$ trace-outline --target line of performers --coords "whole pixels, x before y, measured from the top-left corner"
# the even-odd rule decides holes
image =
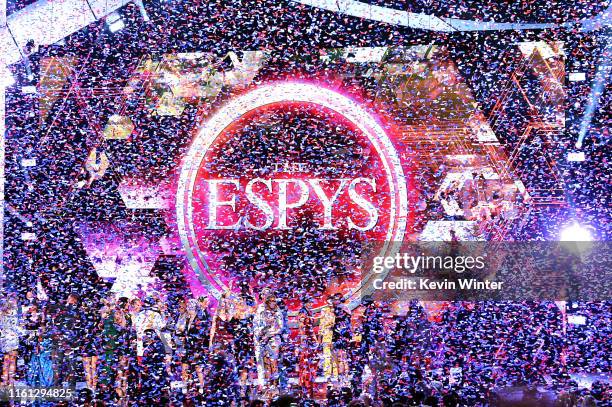
[[[249,291],[249,287],[245,283],[236,293],[230,287],[220,298],[212,320],[209,343],[211,354],[220,353],[231,354],[238,369],[241,397],[247,397],[251,384],[256,383],[260,394],[272,393],[287,387],[288,375],[285,360],[295,360],[299,385],[305,396],[313,397],[315,392],[315,381],[318,375],[320,357],[322,361],[322,375],[329,384],[358,386],[357,380],[361,377],[363,363],[351,364],[355,347],[350,312],[342,302],[341,294],[336,294],[329,297],[327,306],[322,307],[316,319],[308,301],[304,302],[295,319],[293,334],[290,334],[287,309],[283,301],[275,297],[271,291],[266,289],[260,293],[258,303]],[[382,328],[380,315],[372,319],[375,307],[366,307],[364,317],[371,319],[367,324],[360,324],[361,329],[358,354],[366,354]],[[256,381],[249,373],[256,370]],[[349,384],[349,377],[353,378]]]

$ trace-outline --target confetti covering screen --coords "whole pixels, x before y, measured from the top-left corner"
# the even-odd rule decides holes
[[[91,12],[67,1],[53,9],[50,2],[10,2],[2,32],[6,56],[0,62],[3,103],[3,260],[0,302],[1,401],[60,405],[344,406],[577,405],[605,405],[610,402],[609,205],[608,153],[609,67],[609,9],[595,2],[547,5],[534,14],[488,1],[477,7],[461,0],[444,7],[388,1],[184,2],[87,3]],[[54,28],[36,30],[42,20]]]

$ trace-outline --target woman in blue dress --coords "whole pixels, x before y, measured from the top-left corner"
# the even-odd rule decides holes
[[[45,325],[40,325],[32,341],[33,346],[31,355],[27,370],[26,379],[28,386],[35,387],[52,387],[55,382],[55,378],[54,365],[52,356],[53,348],[53,343],[50,337],[47,333]]]

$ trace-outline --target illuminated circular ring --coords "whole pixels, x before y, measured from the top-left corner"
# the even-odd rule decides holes
[[[381,125],[366,110],[353,100],[339,93],[323,87],[308,83],[292,82],[281,82],[260,86],[230,101],[208,119],[203,125],[184,159],[180,174],[176,199],[176,210],[179,235],[188,260],[199,279],[216,297],[225,289],[224,283],[209,269],[204,255],[198,246],[193,221],[192,192],[200,165],[206,153],[220,134],[234,122],[249,112],[267,105],[286,102],[291,103],[307,103],[321,106],[337,112],[360,129],[374,147],[384,166],[391,197],[389,224],[384,244],[378,256],[392,255],[398,248],[405,234],[408,205],[405,177],[395,148]],[[370,272],[349,296],[354,299],[374,274]],[[211,277],[215,284],[210,283]]]

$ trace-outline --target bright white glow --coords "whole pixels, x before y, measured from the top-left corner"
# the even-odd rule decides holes
[[[15,84],[15,80],[10,71],[7,67],[1,66],[0,67],[0,87],[9,87]]]
[[[573,224],[565,228],[561,231],[560,238],[561,241],[579,242],[594,241],[590,230],[574,222]]]

